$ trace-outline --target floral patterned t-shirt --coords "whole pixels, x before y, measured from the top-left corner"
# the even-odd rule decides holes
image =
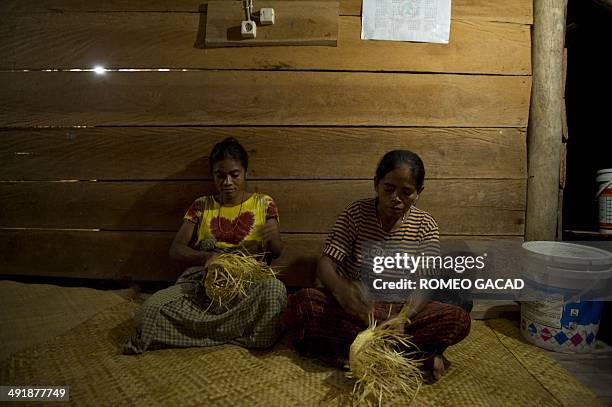
[[[213,248],[230,249],[236,248],[246,250],[250,253],[261,253],[263,249],[263,241],[256,231],[257,227],[263,225],[270,219],[279,219],[277,206],[273,199],[267,195],[255,192],[241,204],[230,207],[221,207],[218,201],[212,196],[204,196],[195,200],[185,215],[184,220],[197,224],[197,237],[194,247],[209,250]]]

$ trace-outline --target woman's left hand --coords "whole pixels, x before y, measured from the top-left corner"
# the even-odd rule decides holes
[[[266,224],[260,226],[256,229],[256,233],[260,236],[265,244],[272,240],[277,238],[280,239],[280,233],[277,224],[271,222],[267,222]]]
[[[284,245],[281,239],[278,223],[277,219],[269,219],[265,224],[260,226],[256,229],[256,233],[260,236],[263,242],[265,249],[272,253],[273,257],[275,258],[279,257],[282,251]]]

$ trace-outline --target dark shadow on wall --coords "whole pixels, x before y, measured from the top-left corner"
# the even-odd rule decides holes
[[[198,24],[198,30],[196,34],[196,38],[194,44],[194,48],[198,49],[202,49],[206,48],[205,45],[206,26],[207,14],[205,14],[207,11],[207,5],[200,5],[200,16]]]

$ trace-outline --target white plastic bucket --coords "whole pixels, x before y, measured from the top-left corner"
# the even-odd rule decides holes
[[[601,249],[571,243],[546,241],[523,242],[523,275],[528,293],[522,296],[531,300],[521,302],[521,333],[527,341],[543,348],[559,352],[572,353],[588,352],[593,349],[600,322],[603,301],[581,301],[580,296],[596,288],[607,287],[612,275],[612,253]]]
[[[596,179],[597,185],[597,192],[596,199],[598,200],[599,216],[599,233],[612,234],[612,168],[599,170],[597,173]]]

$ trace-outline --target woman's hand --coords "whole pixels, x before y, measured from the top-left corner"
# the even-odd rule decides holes
[[[365,300],[363,299],[358,282],[352,282],[345,279],[345,289],[336,290],[332,292],[335,298],[345,311],[363,321],[366,325],[369,324],[369,316],[373,311],[373,305]]]
[[[203,279],[202,280],[204,284],[205,284],[208,271],[208,268],[211,262],[215,260],[219,255],[221,253],[213,252],[208,252],[209,256],[203,264],[202,271],[202,275]]]
[[[280,234],[276,222],[269,222],[256,228],[256,232],[262,239],[266,243],[271,240],[276,238],[280,238]]]
[[[210,255],[206,260],[203,265],[204,269],[206,270],[211,262],[216,259],[219,255],[219,253],[215,252],[214,252],[210,254]]]
[[[364,323],[369,324],[369,315],[373,310],[373,306],[362,298],[359,282],[349,280],[339,275],[336,270],[337,266],[336,262],[324,254],[319,260],[317,271],[317,277],[324,286],[331,291],[336,300],[346,312],[364,321]]]
[[[423,292],[414,292],[412,296],[408,301],[409,307],[407,318],[408,320],[412,320],[414,316],[420,312],[424,308],[428,301],[428,297],[427,293]]]
[[[275,219],[268,219],[264,225],[259,226],[256,230],[256,234],[260,236],[263,242],[265,250],[269,251],[272,255],[275,258],[279,257],[281,253],[284,246],[283,242],[282,242],[278,225],[278,221]]]
[[[185,263],[192,266],[200,266],[207,262],[212,256],[216,255],[216,253],[209,251],[203,251],[195,250],[188,245],[188,244],[195,229],[195,224],[194,224],[185,220],[176,235],[169,250],[170,257],[174,259]]]

